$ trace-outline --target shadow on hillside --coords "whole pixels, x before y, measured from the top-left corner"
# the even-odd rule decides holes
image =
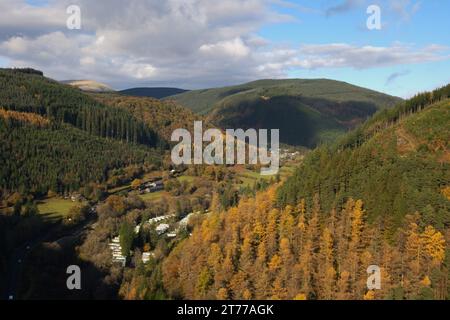
[[[311,98],[300,96],[277,96],[275,97],[254,97],[250,99],[238,101],[233,99],[225,101],[211,116],[211,120],[222,128],[265,129],[280,129],[280,142],[292,145],[299,145],[311,148],[334,137],[338,132],[343,133],[361,123],[376,112],[377,108],[373,103],[360,101],[336,101],[320,98]]]
[[[47,214],[48,215],[36,215],[25,217],[10,215],[0,215],[0,276],[0,300],[4,299],[25,300],[33,299],[46,300],[97,299],[116,299],[117,288],[109,285],[103,281],[107,274],[90,263],[81,261],[77,258],[76,247],[82,240],[82,226],[70,228],[64,227],[59,219]],[[78,265],[81,269],[82,289],[71,291],[67,289],[66,281],[70,275],[66,273],[67,267],[71,265]]]
[[[80,244],[80,240],[67,237],[56,242],[46,243],[41,244],[31,253],[26,262],[26,266],[24,270],[18,298],[28,300],[112,300],[117,299],[118,286],[107,284],[104,280],[108,273],[99,269],[90,262],[82,261],[77,257],[76,250],[76,246]],[[67,273],[67,268],[72,265],[76,265],[80,267],[81,273],[81,290],[69,290],[67,287],[67,279],[71,275]]]

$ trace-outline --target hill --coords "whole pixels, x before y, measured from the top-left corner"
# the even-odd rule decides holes
[[[138,88],[132,88],[124,90],[119,91],[119,93],[125,95],[129,96],[144,97],[149,97],[153,98],[160,99],[170,96],[179,94],[189,91],[184,89],[165,87],[142,87]]]
[[[138,119],[140,119],[156,132],[161,137],[166,141],[170,141],[172,132],[176,129],[181,128],[185,128],[189,129],[193,128],[194,121],[201,120],[200,116],[196,115],[188,109],[180,106],[170,101],[162,101],[154,98],[125,96],[117,94],[91,94],[98,101],[103,104],[113,107],[121,108],[130,112]]]
[[[332,145],[323,146],[310,153],[294,175],[277,189],[273,188],[259,194],[254,198],[242,199],[238,206],[223,212],[214,212],[204,216],[187,238],[178,244],[163,263],[163,284],[169,296],[176,299],[327,299],[371,300],[376,299],[447,299],[450,295],[447,283],[450,267],[449,249],[450,233],[450,85],[434,92],[420,95],[392,109],[381,111],[362,126]],[[378,266],[381,278],[381,289],[372,291],[367,288],[367,272],[369,266]]]
[[[63,84],[38,74],[20,72],[16,70],[6,69],[0,69],[0,107],[6,110],[34,113],[47,117],[58,123],[66,123],[94,135],[107,138],[111,138],[128,142],[143,144],[152,147],[159,145],[160,139],[155,132],[140,120],[136,118],[129,112],[120,108],[113,108],[100,103],[85,93],[68,85]]]
[[[345,136],[334,145],[321,147],[309,155],[295,173],[278,192],[278,200],[280,205],[294,204],[303,198],[311,201],[315,193],[320,196],[322,206],[327,210],[336,207],[341,207],[348,197],[364,199],[370,221],[382,220],[389,226],[393,233],[407,214],[411,214],[417,211],[423,214],[423,219],[428,223],[440,227],[447,226],[450,222],[450,202],[445,198],[443,190],[450,187],[450,85],[430,93],[422,94],[390,110],[381,111],[359,128]]]
[[[27,194],[43,195],[49,190],[59,193],[76,191],[90,182],[104,183],[111,177],[112,170],[131,166],[145,167],[158,164],[160,156],[154,148],[167,145],[152,128],[126,110],[102,104],[90,96],[76,89],[44,77],[42,73],[30,69],[20,70],[1,69],[0,74],[0,127],[2,168],[0,170],[0,189],[6,194],[17,191]]]
[[[347,83],[324,79],[310,80],[294,79],[290,80],[261,80],[237,86],[213,89],[192,91],[166,98],[173,100],[199,114],[207,114],[210,121],[223,128],[280,128],[280,139],[282,143],[312,147],[322,142],[331,141],[341,134],[361,123],[379,109],[391,107],[400,101],[401,99],[356,86]]]
[[[69,80],[67,81],[62,81],[62,83],[67,84],[80,89],[80,90],[88,92],[114,92],[114,89],[107,85],[93,80]]]
[[[134,165],[144,166],[159,163],[159,156],[157,152],[145,146],[129,144],[90,135],[83,131],[66,124],[57,124],[37,115],[32,115],[32,120],[26,120],[24,115],[31,115],[12,111],[8,115],[0,114],[0,157],[2,164],[0,171],[0,188],[8,192],[17,191],[23,194],[46,195],[49,190],[60,194],[76,191],[91,182],[98,183],[105,183],[108,179],[112,170]]]

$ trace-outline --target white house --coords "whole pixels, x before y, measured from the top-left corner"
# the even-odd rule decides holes
[[[172,214],[173,215],[169,215],[161,216],[149,219],[148,222],[150,224],[159,222],[170,218],[176,216]]]
[[[167,224],[163,223],[164,224],[161,224],[156,227],[156,231],[158,235],[161,235],[168,231],[168,229],[171,227]]]
[[[150,259],[150,257],[154,257],[154,253],[150,252],[143,252],[142,255],[142,261],[144,264],[148,262]]]
[[[121,263],[124,268],[126,264],[126,257],[122,255],[122,249],[120,243],[120,239],[117,235],[117,237],[113,238],[111,242],[110,241],[109,246],[112,252],[112,261],[115,262]]]

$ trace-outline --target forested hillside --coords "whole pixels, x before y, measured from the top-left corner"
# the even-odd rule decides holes
[[[316,80],[306,80],[294,79],[292,80],[262,80],[249,83],[238,86],[213,89],[192,91],[166,98],[172,99],[200,114],[208,114],[208,119],[222,128],[259,128],[280,129],[280,141],[287,144],[313,147],[322,142],[332,141],[339,135],[361,123],[381,108],[387,108],[402,100],[397,98],[342,82],[322,79]]]
[[[450,293],[448,282],[450,262],[450,166],[449,148],[450,134],[450,85],[431,93],[421,94],[391,110],[381,112],[359,129],[345,136],[339,143],[319,148],[310,154],[292,177],[277,190],[273,188],[250,199],[243,199],[236,208],[210,214],[193,232],[191,237],[179,244],[171,253],[163,265],[163,281],[168,294],[175,298],[205,299],[447,299]],[[380,290],[367,290],[367,268],[371,265],[380,266],[382,279]]]
[[[79,90],[43,77],[41,72],[30,69],[17,69],[9,70],[1,69],[0,74],[0,156],[2,163],[0,171],[0,190],[5,194],[18,191],[24,194],[44,195],[50,190],[60,194],[77,190],[90,182],[105,183],[111,170],[132,165],[146,166],[159,165],[160,154],[153,148],[166,146],[166,142],[148,125],[136,117],[128,110],[104,105]]]
[[[132,113],[136,118],[141,120],[156,131],[158,135],[166,141],[170,141],[172,132],[176,129],[180,128],[193,129],[194,121],[201,120],[201,116],[196,115],[188,109],[177,105],[173,102],[167,101],[161,101],[153,98],[124,96],[116,94],[96,94],[92,96],[98,101],[106,105],[123,109]]]
[[[143,97],[149,97],[153,98],[160,99],[170,96],[183,93],[187,91],[183,89],[166,87],[142,87],[138,88],[132,88],[119,91],[120,94],[128,96]]]
[[[421,212],[426,222],[441,227],[450,223],[450,204],[443,194],[443,190],[450,187],[450,153],[449,149],[450,133],[450,85],[432,93],[419,95],[391,110],[382,111],[361,127],[346,136],[339,142],[331,146],[324,146],[312,152],[289,180],[279,189],[278,200],[280,206],[297,203],[300,199],[305,198],[310,202],[315,194],[319,194],[322,206],[328,211],[334,207],[342,207],[347,197],[363,198],[371,221],[382,219],[393,231],[401,223],[405,215],[417,211]]]
[[[113,140],[108,140],[90,135],[85,132],[65,124],[55,125],[47,124],[45,119],[38,129],[36,124],[3,118],[0,113],[0,157],[2,164],[0,172],[0,187],[6,190],[17,191],[25,194],[30,193],[45,194],[49,190],[62,194],[71,191],[76,191],[89,182],[103,182],[107,180],[109,170],[125,167],[134,164],[158,164],[158,155],[149,148]]]
[[[282,96],[305,97],[329,100],[342,102],[351,100],[373,104],[380,106],[390,106],[402,99],[393,97],[371,90],[355,86],[342,82],[324,79],[291,79],[287,80],[260,80],[240,85],[227,87],[189,91],[184,93],[168,97],[167,99],[174,100],[200,114],[208,114],[222,100],[226,98],[244,96],[248,94],[263,96],[268,98],[276,96]]]
[[[68,85],[64,85],[35,73],[24,72],[20,69],[0,69],[0,107],[7,110],[35,113],[46,117],[58,123],[67,123],[93,135],[136,143],[144,144],[151,147],[158,146],[159,138],[151,129],[138,119],[134,118],[132,114],[119,108],[110,108],[99,103],[79,90]]]
[[[348,199],[342,210],[323,211],[317,196],[309,210],[303,200],[294,207],[288,206],[280,210],[274,206],[275,190],[271,189],[251,199],[241,201],[238,207],[222,213],[214,213],[192,232],[192,236],[174,249],[163,265],[163,276],[165,288],[171,297],[190,299],[409,299],[445,299],[449,296],[447,281],[449,268],[448,247],[449,235],[446,240],[443,232],[423,223],[419,214],[408,216],[396,234],[395,241],[387,241],[382,223],[369,223],[366,218],[370,213],[361,200]],[[367,269],[371,264],[381,267],[381,290],[367,290]]]

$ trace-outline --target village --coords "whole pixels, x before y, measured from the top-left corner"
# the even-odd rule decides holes
[[[180,220],[176,222],[171,222],[176,215],[172,214],[152,218],[135,227],[134,231],[136,235],[140,233],[141,225],[153,227],[160,238],[165,237],[168,239],[172,239],[176,238],[180,230],[186,230],[189,220],[193,216],[203,214],[199,211],[197,212],[193,212],[188,214]],[[109,244],[112,255],[112,262],[120,265],[124,268],[127,264],[127,258],[124,254],[120,242],[120,236],[115,236]],[[155,256],[153,252],[143,252],[141,260],[145,264],[149,262],[150,258]],[[204,213],[208,214],[209,210]]]
[[[276,178],[264,176],[257,172],[257,167],[236,166],[226,167],[207,168],[199,173],[194,170],[182,166],[175,169],[173,167],[163,170],[143,173],[141,177],[129,179],[108,188],[105,200],[95,201],[87,199],[81,191],[66,194],[62,200],[50,199],[42,204],[42,208],[49,204],[48,212],[52,211],[51,203],[61,201],[61,206],[67,207],[67,212],[75,206],[87,206],[86,218],[90,220],[97,220],[100,214],[97,209],[108,202],[109,197],[114,197],[139,199],[144,202],[147,209],[141,210],[140,217],[133,222],[134,239],[140,239],[145,233],[145,237],[151,237],[153,245],[149,246],[148,238],[144,242],[134,241],[129,250],[124,250],[122,238],[118,229],[112,233],[107,243],[112,264],[121,268],[130,267],[135,267],[138,260],[145,265],[154,259],[158,259],[155,245],[161,241],[170,245],[190,236],[191,228],[189,221],[196,216],[201,220],[194,220],[190,222],[202,220],[202,216],[210,213],[211,190],[216,183],[210,179],[223,179],[223,183],[232,183],[225,188],[234,188],[243,192],[249,192],[255,188],[270,184]],[[282,165],[280,171],[281,178],[292,173],[293,165],[303,158],[301,150],[290,148],[280,148],[280,155]],[[65,218],[69,224],[80,223],[68,214]],[[191,203],[188,207],[177,208],[179,201]],[[201,199],[204,203],[191,206],[194,199]],[[147,210],[152,211],[149,217],[143,213]],[[159,210],[151,209],[162,206]]]
[[[134,235],[137,239],[144,230],[152,230],[153,237],[158,239],[156,241],[163,240],[169,243],[183,239],[190,236],[190,232],[188,226],[191,219],[196,216],[200,218],[204,215],[210,214],[210,209],[207,208],[200,210],[185,211],[180,213],[175,213],[172,211],[162,211],[157,215],[140,221],[134,227]],[[194,187],[197,183],[194,181],[201,181],[205,178],[197,177],[192,177],[188,171],[170,169],[165,174],[165,180],[159,176],[151,178],[134,185],[129,185],[125,188],[121,188],[116,193],[115,189],[111,194],[117,194],[123,196],[135,195],[153,203],[153,201],[165,201],[166,189],[176,181],[183,181],[188,189]],[[125,268],[136,262],[135,258],[137,249],[141,255],[136,257],[144,264],[148,264],[151,259],[155,258],[154,248],[149,248],[145,246],[132,248],[129,252],[124,252],[122,245],[122,240],[120,235],[116,234],[110,241],[108,245],[111,253],[112,264]],[[292,168],[291,162],[296,162],[303,157],[300,151],[286,148],[280,150],[280,156],[283,160],[283,166],[281,170],[281,175],[288,175]],[[267,178],[250,170],[246,170],[236,175],[235,179],[244,183],[240,186],[250,186],[258,181],[265,181]],[[72,195],[72,201],[80,201],[83,199],[78,195]]]

